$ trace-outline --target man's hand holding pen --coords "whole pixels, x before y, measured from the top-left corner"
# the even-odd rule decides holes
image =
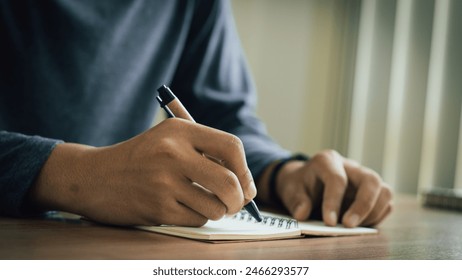
[[[127,141],[107,147],[97,148],[82,145],[65,143],[57,146],[44,167],[37,181],[32,195],[37,205],[43,209],[57,209],[79,214],[93,220],[109,224],[128,225],[150,225],[167,224],[197,226],[205,224],[208,219],[218,220],[225,215],[236,213],[256,195],[256,188],[246,161],[242,143],[236,136],[186,120],[175,118],[166,120],[153,128]],[[203,156],[204,153],[223,160],[221,165]],[[73,170],[73,172],[60,172],[60,170]],[[48,176],[52,171],[54,176]]]

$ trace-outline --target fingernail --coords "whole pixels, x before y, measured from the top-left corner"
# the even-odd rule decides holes
[[[331,211],[329,214],[329,218],[331,222],[333,225],[337,224],[337,219],[338,221],[337,215],[335,211]]]
[[[348,220],[348,224],[352,227],[354,227],[358,225],[359,223],[359,216],[357,214],[354,214],[350,215],[350,216]]]

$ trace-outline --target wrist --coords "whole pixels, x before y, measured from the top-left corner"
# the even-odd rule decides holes
[[[29,201],[35,208],[46,211],[50,210],[54,210],[70,212],[80,214],[79,203],[84,200],[83,196],[82,188],[85,184],[86,170],[89,166],[85,156],[86,152],[94,148],[89,146],[76,144],[64,143],[57,145],[51,153],[41,170],[30,190],[28,196]]]

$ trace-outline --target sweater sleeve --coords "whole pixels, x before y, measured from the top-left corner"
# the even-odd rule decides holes
[[[53,149],[61,141],[34,136],[27,136],[22,134],[4,131],[0,131],[0,215],[14,216],[19,217],[34,214],[34,210],[29,207],[25,202],[26,196],[36,177]]]
[[[232,133],[240,138],[243,142],[249,167],[254,177],[258,177],[267,165],[276,160],[287,157],[290,153],[274,142],[268,135],[265,127],[255,114],[256,100],[256,92],[240,43],[231,11],[231,7],[229,1],[206,1],[198,5],[185,48],[173,81],[171,87],[194,117],[197,122]]]

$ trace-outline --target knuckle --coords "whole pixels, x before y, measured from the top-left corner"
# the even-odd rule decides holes
[[[167,151],[171,148],[175,146],[175,142],[173,138],[169,137],[161,137],[157,142],[157,146],[160,151]]]
[[[182,126],[186,122],[180,118],[168,118],[166,119],[159,124],[163,125],[168,126],[171,128],[178,128]]]
[[[152,129],[148,130],[148,133],[154,135],[160,132],[179,131],[182,122],[176,118],[167,118],[161,122]]]
[[[338,187],[345,188],[346,188],[348,184],[348,180],[346,176],[342,176],[341,174],[332,174],[329,179],[332,184]]]
[[[328,154],[326,155],[334,156],[338,156],[340,155],[336,150],[332,149],[327,149],[322,152]]]
[[[330,158],[328,159],[339,156],[339,153],[335,150],[331,149],[328,149],[324,150],[318,153],[317,155],[322,158]]]
[[[391,201],[393,196],[393,194],[390,188],[385,185],[383,185],[381,189],[381,193],[380,194],[381,198],[387,200],[387,201]]]
[[[239,182],[237,177],[233,172],[229,171],[225,174],[223,181],[223,185],[227,190],[229,189],[232,191],[237,190],[239,187]]]
[[[234,135],[230,134],[228,134],[227,144],[233,149],[239,150],[243,150],[244,146],[243,147],[243,143],[240,138]]]
[[[328,164],[334,160],[341,158],[340,154],[337,151],[330,149],[326,150],[324,150],[314,155],[312,159],[313,162],[317,162],[324,165]]]
[[[168,137],[164,137],[158,141],[156,148],[156,157],[158,158],[173,159],[178,159],[179,157],[179,153],[177,152],[178,148],[178,144],[175,140],[175,139]]]
[[[163,172],[156,172],[156,174],[153,174],[149,176],[146,182],[147,182],[147,186],[151,188],[155,188],[155,192],[157,197],[161,198],[165,198],[169,197],[176,192],[177,192],[177,182],[170,174]]]
[[[314,162],[325,162],[327,159],[327,155],[323,152],[319,152],[321,153],[318,153],[313,156],[311,161]]]
[[[345,158],[344,160],[346,164],[350,165],[349,166],[357,168],[361,166],[361,164],[356,160],[349,158]]]
[[[382,180],[378,173],[372,170],[369,170],[366,174],[368,183],[374,186],[381,186],[382,184]]]

